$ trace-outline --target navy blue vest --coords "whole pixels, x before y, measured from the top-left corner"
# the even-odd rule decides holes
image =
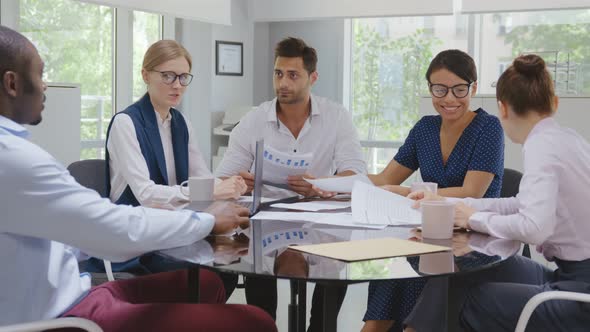
[[[149,172],[150,179],[159,185],[169,185],[164,152],[155,113],[148,94],[145,94],[141,99],[113,117],[108,128],[106,142],[108,142],[111,127],[116,116],[120,114],[126,114],[132,119],[141,151],[146,161]],[[176,179],[178,184],[188,179],[188,146],[189,138],[187,125],[182,115],[176,109],[170,108],[172,141],[176,172]],[[112,264],[112,270],[116,272],[122,271],[140,274],[160,272],[166,269],[149,254],[141,256],[125,262]],[[122,194],[115,203],[120,204],[138,206],[140,205],[129,186],[128,185]],[[86,261],[85,270],[89,272],[104,272],[104,266],[101,259],[91,258]],[[107,198],[111,192],[109,157],[108,149],[105,148]]]
[[[108,142],[111,126],[116,116],[120,114],[126,114],[131,118],[135,128],[137,138],[143,155],[146,161],[149,172],[150,179],[156,184],[161,185],[169,185],[164,152],[158,126],[156,115],[148,94],[145,94],[141,99],[113,117],[107,131],[107,135],[106,142]],[[179,184],[188,179],[188,147],[189,137],[187,125],[182,115],[176,109],[170,108],[171,120],[171,126],[173,153],[175,162],[176,176],[176,182]],[[140,205],[129,186],[128,185],[122,194],[115,203],[136,206]],[[110,196],[110,175],[109,156],[108,149],[105,149],[107,190],[107,195]]]

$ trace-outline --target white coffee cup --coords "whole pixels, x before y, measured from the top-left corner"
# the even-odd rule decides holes
[[[189,197],[190,201],[213,201],[214,186],[215,180],[213,177],[191,177],[186,181],[182,182],[180,189],[183,194]],[[186,190],[188,187],[188,192]]]
[[[454,256],[452,251],[447,251],[443,252],[426,254],[421,255],[419,259],[419,272],[426,274],[437,274],[450,273],[454,272]],[[425,243],[442,246],[448,247],[452,248],[452,239],[423,239],[423,243]]]
[[[427,192],[431,192],[435,194],[437,193],[438,184],[434,182],[413,182],[411,186],[411,192],[422,191]]]
[[[422,216],[422,234],[423,238],[438,239],[448,239],[452,238],[455,212],[455,204],[445,201],[422,201],[420,204]]]

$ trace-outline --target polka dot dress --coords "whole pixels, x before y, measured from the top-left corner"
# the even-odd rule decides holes
[[[484,196],[486,198],[498,198],[500,194],[504,165],[504,135],[499,120],[482,109],[478,109],[471,123],[467,126],[450,155],[446,164],[443,163],[440,142],[440,130],[442,120],[440,116],[425,116],[414,126],[403,145],[394,158],[400,164],[413,170],[420,170],[423,181],[428,182],[437,182],[439,188],[456,187],[462,186],[466,173],[471,170],[488,172],[494,174],[494,178]],[[412,310],[427,280],[423,279],[370,282],[367,310],[363,320],[394,320],[395,324],[390,331],[402,331],[402,322]],[[409,258],[410,265],[417,264]]]

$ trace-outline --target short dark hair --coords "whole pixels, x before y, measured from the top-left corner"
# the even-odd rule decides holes
[[[546,67],[544,60],[537,55],[532,54],[518,56],[512,64],[500,77],[497,82],[496,95],[497,99],[510,105],[515,113],[519,115],[524,115],[530,111],[535,111],[541,114],[551,114],[553,111],[553,101],[555,94],[553,80]]]
[[[308,73],[310,74],[316,71],[317,61],[317,53],[315,49],[309,46],[300,38],[289,37],[282,40],[276,45],[274,53],[276,62],[277,57],[301,57],[303,60],[304,66]]]
[[[477,72],[474,60],[466,53],[460,50],[454,49],[439,52],[431,62],[425,75],[428,82],[430,82],[430,77],[433,72],[440,69],[446,69],[469,83],[477,81]]]
[[[30,52],[29,48],[31,44],[25,36],[11,29],[4,26],[0,26],[0,60],[0,80],[7,71],[14,71],[21,74],[26,78],[28,78],[30,74],[25,72],[31,60]]]

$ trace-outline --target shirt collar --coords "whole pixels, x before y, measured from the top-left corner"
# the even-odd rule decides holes
[[[532,137],[540,133],[549,128],[550,128],[554,127],[558,125],[556,121],[552,115],[541,120],[536,124],[535,125],[525,140],[525,144]]]
[[[159,113],[154,109],[154,110],[156,118],[158,124],[165,126],[169,125],[171,121],[171,114],[169,111],[165,119],[162,119]]]
[[[269,108],[266,112],[266,120],[269,122],[277,122],[277,115],[276,111],[277,103],[277,98],[275,97],[272,101]],[[315,98],[312,93],[310,96],[311,104],[311,116],[317,116],[321,114],[320,109]]]
[[[4,116],[0,115],[0,128],[1,128],[16,136],[23,138],[27,138],[29,136],[29,132],[26,128],[19,124]]]

